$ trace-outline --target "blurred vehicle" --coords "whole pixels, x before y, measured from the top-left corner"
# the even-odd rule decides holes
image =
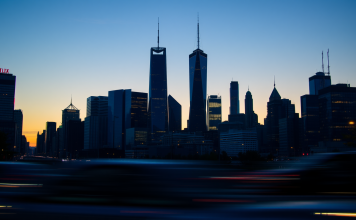
[[[79,217],[89,219],[96,219],[101,217],[127,219],[194,219],[198,218],[211,219],[236,219],[236,215],[242,219],[261,218],[265,219],[288,218],[300,219],[323,218],[322,213],[344,213],[356,211],[354,194],[355,176],[355,152],[316,155],[293,162],[285,162],[290,168],[274,170],[253,171],[239,170],[236,166],[200,161],[193,161],[120,159],[114,160],[70,161],[57,161],[49,160],[15,163],[0,163],[1,186],[0,191],[0,214],[17,214],[11,219],[21,219],[27,216],[31,216],[36,219],[61,218],[73,219]]]
[[[343,152],[341,153],[332,153],[318,154],[306,157],[296,161],[283,163],[283,169],[266,170],[250,172],[241,172],[229,177],[215,177],[212,179],[231,181],[235,184],[234,188],[239,189],[239,193],[244,194],[265,195],[301,194],[299,195],[322,194],[333,194],[354,195],[356,192],[355,183],[356,185],[356,152]]]
[[[205,202],[214,197],[218,197],[225,194],[226,186],[217,181],[207,178],[211,176],[222,175],[232,175],[235,171],[230,166],[200,161],[144,160],[116,159],[116,160],[67,161],[50,165],[29,164],[23,163],[16,171],[12,169],[10,173],[17,175],[25,172],[30,173],[26,166],[42,166],[42,171],[49,174],[40,177],[37,173],[33,173],[33,175],[41,178],[35,179],[41,188],[31,193],[23,193],[13,194],[12,198],[14,201],[43,203],[64,204],[100,205],[109,206],[135,206],[158,207],[193,208],[209,205]],[[26,182],[21,181],[17,184],[23,184]]]

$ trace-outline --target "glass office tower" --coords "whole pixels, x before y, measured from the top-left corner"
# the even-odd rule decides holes
[[[108,145],[114,148],[121,150],[125,150],[126,138],[126,130],[132,128],[147,128],[147,93],[136,92],[132,92],[130,88],[126,90],[121,90],[109,91],[108,100]]]
[[[319,94],[319,90],[329,86],[331,85],[331,79],[330,75],[326,76],[325,73],[321,72],[317,72],[315,75],[309,78],[309,94],[312,95],[317,95]]]
[[[221,122],[222,118],[221,109],[221,96],[213,95],[212,95],[208,97],[208,129],[211,130],[218,130],[218,126]]]
[[[198,24],[198,48],[192,52],[189,56],[189,73],[190,95],[190,103],[189,120],[188,125],[189,131],[195,132],[196,131],[207,131],[206,116],[206,108],[207,86],[207,54],[202,51],[199,47],[199,22]]]
[[[148,142],[154,142],[159,141],[161,136],[163,136],[168,130],[168,119],[167,86],[167,71],[166,52],[166,48],[162,47],[156,46],[158,47],[152,47],[150,51],[150,62],[149,85],[148,112]]]

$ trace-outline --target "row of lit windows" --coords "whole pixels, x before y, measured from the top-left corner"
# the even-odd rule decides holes
[[[217,107],[221,107],[221,103],[213,102],[209,102],[209,108],[214,107],[214,108]]]
[[[221,114],[209,114],[209,120],[221,120]]]

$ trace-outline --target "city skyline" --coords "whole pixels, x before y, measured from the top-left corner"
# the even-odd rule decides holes
[[[107,2],[103,5],[96,2],[85,2],[83,9],[78,13],[82,2],[21,2],[21,4],[5,1],[0,4],[4,11],[4,16],[1,20],[2,27],[7,30],[0,42],[4,52],[0,56],[0,68],[10,69],[10,73],[16,76],[15,108],[23,111],[23,132],[32,147],[36,145],[37,132],[44,130],[48,121],[61,125],[61,112],[70,102],[70,96],[73,95],[73,104],[82,111],[81,120],[86,117],[86,99],[91,96],[107,96],[110,90],[130,89],[136,92],[149,92],[149,48],[155,44],[157,35],[157,17],[160,17],[160,40],[167,49],[167,95],[172,95],[182,106],[182,129],[186,127],[186,122],[189,116],[189,62],[187,57],[196,46],[196,20],[198,11],[200,18],[200,28],[201,46],[209,56],[209,67],[207,79],[207,95],[218,95],[222,97],[222,120],[226,121],[229,113],[229,85],[232,80],[239,82],[239,100],[244,100],[244,96],[249,87],[254,99],[254,110],[261,124],[266,116],[268,99],[273,89],[273,77],[276,76],[276,87],[282,98],[290,99],[295,106],[295,111],[300,114],[300,97],[309,93],[308,79],[321,69],[321,52],[330,49],[330,60],[332,83],[348,83],[356,87],[355,72],[352,65],[356,57],[355,29],[349,28],[355,26],[356,16],[352,12],[356,5],[354,1],[342,1],[338,3],[330,1],[294,1],[286,3],[282,1],[266,2],[261,1],[245,2],[226,1],[220,3],[196,1],[189,10],[181,3],[168,3],[157,1],[157,5],[140,1],[137,11],[134,3]],[[145,13],[146,8],[159,8],[160,14]],[[244,110],[244,103],[240,101],[240,111]]]

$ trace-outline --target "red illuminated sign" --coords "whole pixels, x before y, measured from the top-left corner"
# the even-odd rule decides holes
[[[0,73],[9,73],[9,69],[6,69],[0,68]]]

